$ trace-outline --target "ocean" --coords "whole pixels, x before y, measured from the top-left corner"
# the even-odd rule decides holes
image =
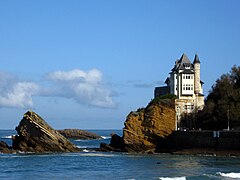
[[[105,139],[99,140],[73,140],[72,142],[84,151],[83,152],[75,153],[62,153],[40,154],[29,153],[15,154],[0,154],[0,179],[64,179],[95,180],[109,180],[113,179],[126,180],[175,180],[208,179],[219,180],[224,179],[228,180],[235,179],[240,179],[240,157],[225,157],[203,156],[181,155],[159,154],[140,154],[122,153],[100,152],[94,151],[93,148],[98,148],[100,142],[110,143],[110,134],[114,132],[120,135],[122,134],[121,130],[92,130],[90,131],[102,136]],[[0,130],[0,139],[11,145],[11,136],[17,133],[13,130]]]

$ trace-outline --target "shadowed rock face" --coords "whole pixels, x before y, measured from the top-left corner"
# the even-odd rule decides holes
[[[3,153],[10,154],[8,153],[13,153],[16,151],[12,150],[12,148],[8,146],[5,142],[1,141],[0,142],[0,152]]]
[[[24,115],[18,126],[16,128],[18,135],[13,138],[13,149],[16,150],[26,152],[35,152],[39,153],[46,152],[76,152],[80,150],[73,144],[59,133],[47,124],[40,116],[33,112],[29,111],[24,114]]]

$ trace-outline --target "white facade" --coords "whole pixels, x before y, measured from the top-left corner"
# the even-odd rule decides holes
[[[177,96],[176,101],[175,99],[176,121],[176,130],[183,114],[193,113],[194,112],[203,109],[204,103],[203,86],[202,88],[203,83],[200,79],[200,62],[198,57],[196,54],[193,63],[190,62],[188,58],[184,53],[181,58],[175,62],[175,66],[174,67],[170,73],[170,76],[166,82],[168,82],[168,86],[170,86],[170,94],[173,94]]]

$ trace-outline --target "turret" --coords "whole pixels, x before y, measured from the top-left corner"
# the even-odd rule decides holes
[[[194,66],[194,90],[195,94],[199,94],[201,91],[200,76],[200,63],[198,55],[196,54],[193,62]]]

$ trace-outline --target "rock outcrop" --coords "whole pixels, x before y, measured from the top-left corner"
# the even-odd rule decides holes
[[[58,130],[59,133],[65,137],[71,139],[78,139],[87,140],[98,139],[102,139],[102,137],[94,133],[83,130],[75,129],[65,129],[63,130]]]
[[[1,141],[0,142],[0,153],[8,154],[16,152],[12,149],[12,148],[8,146],[5,142]]]
[[[102,143],[100,143],[100,150],[103,151],[109,152],[110,151],[120,152],[125,151],[125,145],[123,139],[123,138],[116,134],[111,134],[111,139],[110,144]]]
[[[125,126],[123,130],[123,136],[121,141],[119,138],[112,139],[111,143],[108,145],[101,144],[101,149],[105,150],[110,149],[118,151],[120,150],[128,152],[155,152],[159,149],[163,140],[172,133],[175,128],[175,117],[174,100],[166,99],[155,99],[150,102],[146,108],[141,108],[136,111],[130,113],[127,117],[125,122]]]
[[[145,108],[139,109],[135,112],[131,112],[127,117],[123,131],[123,138],[125,146],[126,151],[131,152],[131,151],[144,152],[152,152],[156,151],[156,148],[160,148],[159,145],[162,140],[172,133],[175,128],[175,114],[174,103],[172,100],[168,100],[157,100],[153,101]]]
[[[39,153],[46,152],[76,152],[80,150],[73,144],[59,133],[47,124],[40,116],[33,112],[29,111],[24,114],[24,115],[18,126],[16,128],[18,135],[14,136],[13,139],[13,149],[18,151],[27,152],[35,152]]]

